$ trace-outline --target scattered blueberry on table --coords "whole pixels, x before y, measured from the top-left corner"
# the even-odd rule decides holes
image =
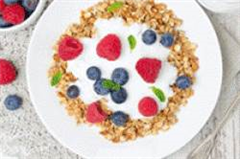
[[[13,111],[21,107],[21,106],[23,102],[22,98],[16,95],[9,95],[9,97],[8,95],[4,101],[4,104],[7,109]]]
[[[110,118],[113,123],[117,126],[124,126],[128,120],[129,116],[123,112],[121,111],[117,111],[113,113]]]

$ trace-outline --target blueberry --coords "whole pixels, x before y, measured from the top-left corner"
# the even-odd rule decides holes
[[[11,26],[11,24],[5,21],[4,21],[2,17],[0,17],[0,27],[2,27],[2,28]]]
[[[118,104],[121,104],[125,102],[127,98],[128,95],[127,94],[126,90],[123,88],[122,87],[119,91],[115,91],[111,92],[111,97],[114,102]]]
[[[110,118],[113,123],[117,126],[124,126],[128,120],[129,116],[123,112],[121,111],[117,111],[113,113]]]
[[[122,85],[126,84],[129,79],[129,76],[127,71],[123,68],[118,68],[114,70],[111,77],[114,82],[119,84]]]
[[[67,96],[72,99],[74,99],[78,97],[80,93],[80,92],[79,88],[75,85],[70,86],[67,90]]]
[[[88,67],[87,74],[88,78],[92,80],[97,80],[101,78],[101,73],[100,69],[94,66],[93,66],[89,68]]]
[[[4,0],[5,4],[9,5],[15,3],[19,2],[19,0]]]
[[[164,34],[161,36],[161,38],[160,42],[163,46],[167,47],[171,47],[172,46],[174,42],[174,38],[172,34],[168,33]]]
[[[156,33],[152,30],[147,30],[143,33],[142,38],[143,42],[148,45],[150,45],[156,42],[157,37]]]
[[[4,104],[7,109],[12,111],[17,109],[20,108],[23,102],[22,98],[16,95],[10,95],[4,100]]]
[[[38,4],[39,0],[22,0],[22,6],[24,7],[27,12],[33,12],[36,8]]]
[[[185,76],[181,76],[177,78],[176,83],[177,87],[181,89],[186,89],[190,87],[191,85],[191,81],[189,77]]]
[[[104,88],[102,84],[104,80],[107,80],[105,79],[101,79],[97,80],[94,84],[94,91],[99,95],[106,95],[111,91],[108,89]]]

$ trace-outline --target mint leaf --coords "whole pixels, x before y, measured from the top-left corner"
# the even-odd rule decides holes
[[[135,37],[132,35],[131,34],[128,38],[129,45],[131,50],[135,49],[136,45],[137,45],[137,41]]]
[[[160,89],[155,87],[151,87],[151,88],[153,92],[161,102],[165,102],[166,100],[166,98],[164,92]]]
[[[118,9],[122,7],[124,4],[123,2],[114,2],[114,3],[110,5],[107,9],[108,12],[113,12]]]
[[[60,71],[56,73],[52,78],[51,82],[51,86],[56,86],[60,81],[62,77],[62,73]]]
[[[116,83],[111,80],[104,80],[102,83],[102,85],[105,89],[109,89],[115,91],[119,91],[121,89],[121,85]]]

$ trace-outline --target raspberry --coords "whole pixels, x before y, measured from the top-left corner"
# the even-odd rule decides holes
[[[16,79],[16,70],[12,63],[6,60],[2,59],[0,59],[0,85],[4,85],[8,84],[12,82]]]
[[[160,60],[156,59],[147,58],[143,58],[139,60],[136,65],[136,69],[141,77],[144,78],[142,79],[148,83],[153,83],[155,82],[157,78],[162,65],[162,62]]]
[[[0,13],[3,11],[6,6],[5,2],[3,1],[5,0],[0,0]]]
[[[103,121],[107,118],[107,114],[102,110],[100,105],[99,102],[95,102],[93,103],[88,106],[86,118],[88,122],[93,123],[99,123]]]
[[[158,107],[157,103],[153,98],[149,97],[145,97],[139,102],[138,107],[138,109],[140,113],[144,116],[148,117],[156,115],[158,111]]]
[[[68,36],[65,37],[65,38],[61,40],[60,45],[59,43],[58,53],[61,59],[65,61],[72,60],[79,56],[82,52],[83,51],[83,47],[82,43],[81,43],[76,39],[72,37]]]
[[[14,25],[19,24],[24,21],[25,17],[25,13],[24,9],[21,5],[17,4],[11,4],[13,5],[9,5],[4,8],[6,9],[4,9],[2,14],[3,18],[5,21]]]
[[[121,53],[121,42],[118,36],[114,34],[110,34],[106,36],[99,42],[99,44],[97,46],[97,54],[101,57],[106,59],[110,61],[114,61],[119,58],[119,57]]]

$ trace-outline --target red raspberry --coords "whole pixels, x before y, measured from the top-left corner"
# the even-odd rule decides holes
[[[83,50],[83,46],[82,43],[81,43],[76,39],[72,37],[68,36],[65,37],[65,38],[61,40],[60,45],[59,43],[58,53],[61,59],[65,61],[72,60],[79,56],[79,54],[80,56]]]
[[[99,44],[97,46],[97,54],[101,57],[106,59],[110,61],[114,61],[119,58],[119,57],[121,53],[121,42],[118,36],[114,34],[110,34],[106,36],[99,42]]]
[[[5,0],[0,0],[0,12],[2,12],[6,6],[6,5],[4,1]]]
[[[150,97],[146,97],[144,98],[139,102],[138,107],[139,112],[144,116],[148,117],[156,115],[158,111],[158,107],[157,102],[152,98]]]
[[[6,60],[2,59],[0,59],[0,85],[4,85],[8,84],[12,82],[16,79],[16,70],[12,63]]]
[[[145,81],[148,83],[153,83],[155,82],[157,78],[162,65],[162,62],[160,60],[156,59],[147,58],[143,58],[139,60],[136,65],[136,69],[140,75],[143,79]]]
[[[6,6],[4,10],[3,11],[2,15],[4,20],[7,22],[12,24],[15,25],[19,24],[24,21],[25,17],[25,11],[23,7],[21,5],[17,4],[14,4]]]
[[[100,105],[99,102],[95,102],[93,103],[88,106],[86,118],[88,122],[93,123],[99,123],[103,121],[107,118],[107,114],[102,110]]]

